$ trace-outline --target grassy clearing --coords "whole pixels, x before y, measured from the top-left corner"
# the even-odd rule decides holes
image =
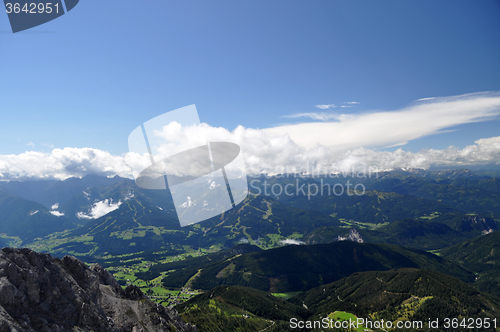
[[[294,232],[293,234],[288,237],[288,238],[293,239],[299,239],[303,237],[305,235],[303,234],[298,232]]]
[[[285,239],[283,236],[276,234],[267,234],[267,237],[270,239],[267,244],[267,247],[272,248],[281,246],[280,242]]]
[[[163,286],[162,280],[170,271],[163,271],[160,276],[148,281],[142,280],[135,275],[138,273],[148,271],[153,264],[180,261],[190,257],[195,257],[204,255],[217,250],[194,250],[188,247],[188,251],[182,254],[173,256],[164,256],[153,261],[147,260],[136,253],[117,256],[109,255],[103,258],[113,259],[114,264],[106,269],[111,272],[122,287],[131,284],[138,286],[151,300],[166,306],[175,305],[186,301],[199,293],[199,291],[191,290],[188,285],[181,289],[168,289]],[[162,254],[160,250],[157,254]]]
[[[269,217],[273,215],[272,210],[271,204],[270,203],[266,201],[267,205],[267,210],[265,214],[262,218],[264,219],[268,219]]]
[[[440,216],[442,214],[438,212],[434,212],[429,215],[425,215],[420,217],[420,219],[429,220],[431,220]]]
[[[358,317],[348,312],[340,311],[336,311],[328,315],[329,318],[334,320],[337,321],[349,321],[349,320],[353,321],[357,321]],[[356,329],[357,332],[364,332],[365,330],[364,326],[361,326]]]
[[[277,293],[272,293],[273,296],[286,300],[294,296],[302,293],[301,291],[297,291],[295,292]]]
[[[373,223],[368,223],[358,222],[353,220],[339,219],[341,223],[342,223],[346,226],[343,227],[355,227],[363,229],[375,230],[384,226],[386,226],[390,224],[389,222],[375,224]]]
[[[3,244],[10,247],[20,247],[23,241],[18,237],[14,236],[9,236],[5,234],[0,234],[0,239],[1,239],[0,243],[1,242],[5,243]]]

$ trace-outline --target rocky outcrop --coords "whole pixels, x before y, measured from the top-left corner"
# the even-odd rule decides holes
[[[147,299],[139,288],[132,286],[122,289],[111,274],[96,263],[89,267],[79,260],[70,256],[59,259],[47,254],[41,254],[28,249],[2,248],[0,252],[0,332],[29,332],[33,331],[48,332],[103,331],[110,332],[171,331],[188,332],[197,331],[195,327],[183,322],[173,308],[166,308]]]
[[[346,240],[355,242],[359,243],[363,243],[364,241],[359,232],[355,229],[350,229],[349,234],[345,237],[343,237],[339,235],[337,238],[338,241],[346,241]]]

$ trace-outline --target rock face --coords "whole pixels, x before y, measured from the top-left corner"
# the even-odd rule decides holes
[[[349,233],[350,234],[345,237],[343,237],[339,235],[337,239],[339,241],[345,241],[347,240],[359,243],[363,243],[364,241],[359,232],[355,229],[350,229]]]
[[[101,331],[117,332],[164,331],[195,332],[196,328],[183,322],[173,308],[166,308],[147,299],[138,287],[129,285],[125,290],[120,287],[112,275],[96,263],[90,267],[74,257],[66,256],[62,259],[55,258],[47,254],[41,254],[28,249],[2,248],[0,252],[0,332],[26,332],[37,331],[50,332]]]

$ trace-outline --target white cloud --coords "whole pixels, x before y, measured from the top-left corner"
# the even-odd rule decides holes
[[[7,180],[16,179],[20,180],[31,179],[65,179],[71,177],[81,177],[87,174],[111,175],[130,176],[130,167],[126,165],[125,160],[122,156],[115,156],[105,151],[89,148],[66,148],[62,149],[54,149],[50,153],[30,151],[17,155],[0,155],[0,180]]]
[[[287,115],[283,117],[290,118],[310,118],[314,120],[325,121],[333,120],[337,120],[339,115],[335,114],[327,113],[321,112],[323,113],[310,112],[306,112],[308,113],[300,113],[291,115]]]
[[[500,165],[500,137],[483,138],[462,149],[452,147],[442,150],[429,149],[416,152],[408,152],[400,148],[393,152],[377,151],[380,147],[401,146],[416,138],[443,132],[459,124],[483,121],[500,115],[500,94],[484,93],[447,98],[435,98],[397,111],[356,114],[316,115],[318,119],[325,118],[337,120],[334,122],[316,122],[258,130],[239,126],[232,131],[219,127],[213,127],[206,124],[183,128],[175,122],[154,133],[161,145],[153,152],[157,161],[166,156],[211,142],[234,142],[241,147],[248,173],[269,173],[291,172],[303,169],[333,171],[352,167],[354,160],[380,170],[403,168],[427,168],[431,166],[462,166],[492,164]],[[65,148],[46,153],[29,151],[19,155],[0,155],[0,180],[47,179],[65,179],[69,177],[81,177],[87,174],[96,174],[108,176],[116,175],[132,178],[132,170],[142,170],[151,165],[150,158],[148,154],[127,153],[116,157],[108,152],[89,148]],[[117,208],[116,204],[99,202],[89,214],[82,213],[81,218],[93,218],[112,207]]]
[[[280,244],[285,245],[301,245],[306,243],[304,242],[299,240],[293,239],[286,239],[281,241],[280,240]]]
[[[214,141],[229,141],[237,143],[242,149],[246,167],[248,173],[269,173],[291,172],[303,170],[343,171],[362,163],[379,170],[406,168],[428,168],[432,166],[464,166],[490,164],[500,165],[500,137],[486,138],[481,139],[462,149],[452,147],[442,150],[429,149],[416,152],[405,151],[401,148],[392,152],[375,150],[361,147],[344,151],[336,152],[321,146],[311,149],[307,149],[296,144],[286,135],[272,137],[258,130],[239,127],[231,132],[225,129],[214,128],[202,123],[202,125],[188,130],[193,135],[198,131],[201,137],[206,134]],[[14,163],[20,168],[16,169],[6,169],[0,155],[0,173],[20,174],[28,178],[34,178],[44,170],[54,178],[65,178],[72,174],[65,170],[59,175],[60,168],[51,169],[47,168],[45,158],[51,157],[40,153],[39,160],[33,158],[31,164]],[[122,169],[126,167],[113,165],[114,160],[118,160],[119,165],[124,165],[132,159],[136,164],[146,168],[149,164],[149,156],[132,156],[127,153],[124,157],[115,156],[105,159],[108,164],[103,161],[97,163],[106,169],[116,169],[120,171],[117,175],[132,178],[131,169],[126,172]],[[106,204],[100,202],[94,207],[95,215],[101,215],[97,211],[101,210]],[[87,174],[94,172],[98,174],[103,174],[95,165]],[[130,193],[125,199],[129,199],[134,193]],[[90,213],[88,218],[94,218],[93,213]],[[201,141],[196,143],[201,145],[205,142]],[[74,175],[85,175],[79,172]],[[36,169],[37,164],[42,170]],[[83,213],[82,218],[88,215]],[[112,206],[109,201],[107,205]]]
[[[500,165],[500,137],[476,140],[475,144],[467,146],[461,150],[453,146],[443,150],[428,149],[417,152],[407,152],[400,148],[392,152],[382,151],[378,151],[362,148],[355,149],[337,155],[337,161],[330,164],[331,168],[342,169],[346,170],[346,167],[342,167],[341,161],[351,157],[355,157],[368,167],[379,170],[401,169],[412,168],[420,168],[427,169],[433,166],[464,167],[476,165]]]
[[[119,207],[122,203],[120,200],[118,203],[114,203],[113,204],[112,199],[105,199],[105,200],[94,203],[92,207],[89,212],[90,213],[79,212],[77,213],[77,217],[81,219],[97,219],[119,208]]]
[[[354,106],[359,104],[359,102],[358,102],[352,101],[354,102],[346,102],[342,103],[341,108],[349,108],[354,107]]]
[[[38,210],[34,210],[36,211],[30,211],[29,214],[31,216],[36,214],[40,211]]]
[[[337,106],[334,104],[325,104],[321,105],[316,105],[316,107],[322,109],[327,109],[334,108]]]
[[[61,212],[54,210],[50,210],[52,211],[48,211],[53,215],[59,217],[64,216],[65,214]]]
[[[129,191],[124,197],[124,200],[125,202],[131,200],[134,196],[134,195],[133,191]]]
[[[421,102],[414,105],[397,111],[377,112],[339,117],[337,122],[330,122],[304,123],[264,129],[263,131],[271,136],[280,136],[287,135],[297,144],[308,149],[312,149],[318,146],[324,146],[334,151],[340,151],[352,149],[359,147],[381,147],[393,145],[436,133],[441,130],[462,124],[484,121],[500,115],[500,93],[482,93],[443,98],[436,98],[428,102]]]
[[[56,210],[59,208],[59,203],[56,203],[51,206],[51,210],[49,212],[53,215],[59,217],[64,216],[65,214],[59,211]]]

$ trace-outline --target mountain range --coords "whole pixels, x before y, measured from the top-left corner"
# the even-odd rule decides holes
[[[254,192],[234,209],[220,215],[190,226],[180,227],[169,190],[146,190],[139,187],[133,181],[117,177],[109,178],[94,176],[62,181],[37,181],[1,183],[0,214],[2,220],[0,241],[6,245],[28,245],[34,249],[51,252],[58,255],[71,254],[82,256],[127,253],[149,250],[182,248],[187,245],[192,248],[229,248],[240,243],[255,244],[263,248],[273,248],[288,243],[326,243],[347,237],[355,229],[362,241],[390,243],[428,250],[440,249],[499,229],[498,179],[474,175],[469,172],[453,171],[421,174],[393,172],[366,179],[350,178],[265,177],[249,179]],[[347,192],[342,195],[304,195],[300,190],[294,196],[266,194],[264,184],[286,186],[295,193],[300,186],[321,184],[328,180],[330,184],[350,182],[363,184],[365,191],[362,195]],[[261,194],[254,193],[258,187]]]
[[[480,318],[480,322],[498,319],[499,301],[479,292],[471,286],[457,279],[442,273],[411,268],[383,271],[358,272],[337,281],[314,288],[293,297],[286,301],[266,292],[239,286],[218,286],[176,307],[184,320],[196,325],[202,331],[218,331],[221,325],[232,331],[298,331],[324,331],[332,328],[329,322],[326,328],[321,324],[326,318],[328,322],[342,321],[350,318],[355,321],[359,318],[373,322],[390,321],[396,328],[396,324],[410,323],[409,328],[394,330],[417,331],[450,331],[445,326],[446,318],[463,316],[470,318],[467,323]],[[304,324],[318,322],[320,327],[312,328],[297,328],[299,320]],[[367,324],[363,324],[355,330],[377,330]],[[431,328],[428,324],[430,320],[442,322],[437,326]],[[479,328],[478,330],[494,331],[490,322],[490,329]],[[422,325],[411,325],[421,321]]]
[[[106,299],[114,303],[127,303],[139,293],[137,284],[159,302],[177,292],[196,288],[201,294],[178,306],[182,319],[199,327],[199,331],[217,331],[221,325],[235,331],[281,331],[290,329],[289,317],[307,320],[368,316],[374,319],[415,320],[427,317],[464,316],[490,318],[498,317],[500,290],[498,247],[500,240],[500,182],[494,174],[457,170],[429,171],[409,170],[381,173],[374,177],[338,176],[309,177],[295,174],[249,178],[251,191],[243,201],[232,209],[217,216],[182,228],[169,190],[148,190],[140,188],[132,180],[94,176],[56,181],[0,182],[0,245],[14,247],[27,247],[59,257],[40,256],[46,267],[55,264],[71,274],[78,259],[64,255],[73,255],[89,264],[98,263],[114,272],[119,280],[112,283],[113,293],[105,293]],[[7,301],[5,319],[11,327],[47,318],[22,318],[25,314]],[[0,288],[0,298],[14,288],[21,290],[25,281],[11,279],[10,265],[4,265],[0,270],[7,278]],[[3,251],[20,266],[39,254],[27,249],[7,249]],[[326,185],[343,187],[343,194],[312,194],[308,189]],[[83,274],[103,273],[99,264]],[[271,189],[287,188],[291,195]],[[49,284],[46,292],[52,292],[57,283]],[[96,287],[84,282],[82,289]],[[53,320],[57,326],[66,326],[64,322]],[[108,276],[102,285],[111,286]],[[145,315],[141,308],[135,315]],[[148,299],[140,294],[140,301]],[[288,301],[275,297],[284,296]]]
[[[163,270],[176,270],[163,279],[164,287],[185,287],[189,280],[190,288],[208,290],[219,285],[235,285],[244,286],[271,292],[285,292],[302,291],[346,277],[355,272],[376,270],[380,271],[398,268],[408,267],[445,272],[466,282],[471,282],[475,279],[472,273],[462,268],[458,264],[427,252],[388,244],[358,243],[350,241],[341,241],[327,244],[300,246],[291,246],[248,253],[223,259],[218,261],[214,259],[202,266],[191,264],[183,267],[174,263],[170,267],[168,263],[162,266]]]

